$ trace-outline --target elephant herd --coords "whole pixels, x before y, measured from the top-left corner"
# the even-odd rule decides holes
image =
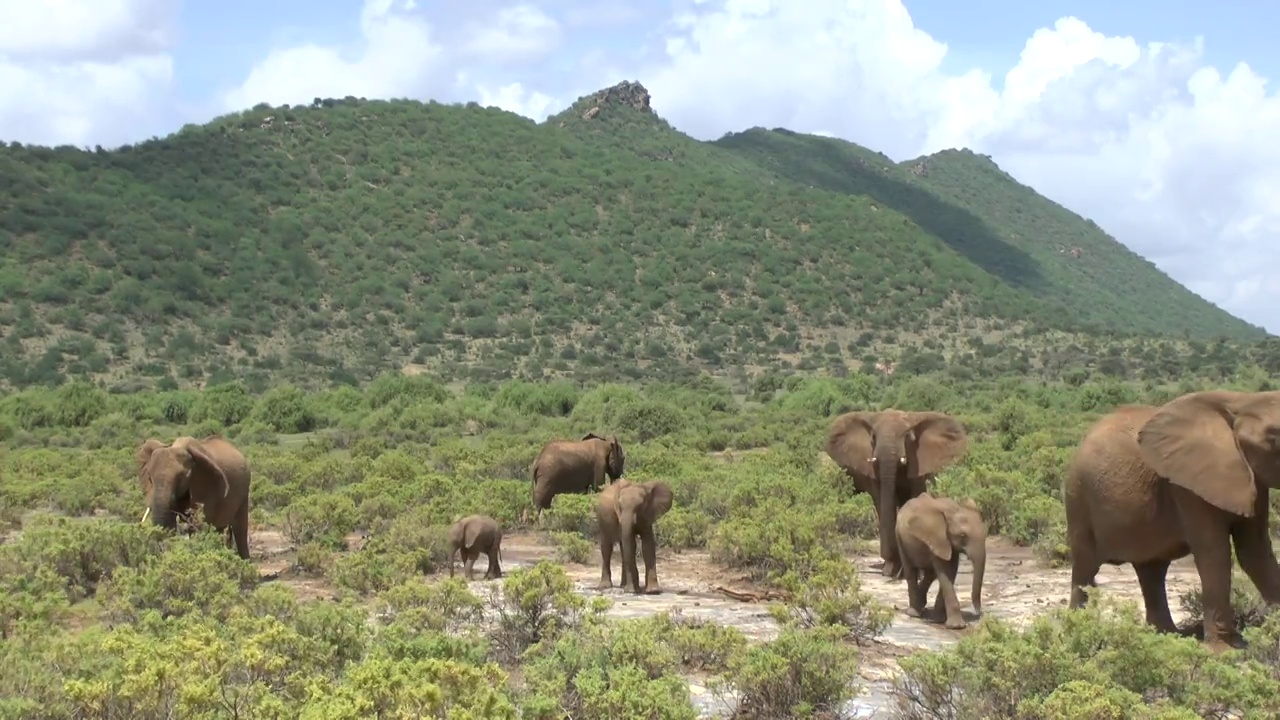
[[[1161,405],[1125,405],[1106,413],[1087,430],[1069,462],[1061,485],[1071,563],[1070,608],[1081,608],[1102,564],[1133,564],[1144,600],[1147,622],[1161,631],[1174,632],[1164,580],[1171,562],[1191,554],[1202,584],[1203,641],[1215,650],[1243,646],[1231,606],[1232,550],[1268,605],[1280,604],[1280,568],[1270,542],[1268,490],[1280,486],[1280,391],[1203,391],[1185,394]],[[935,614],[944,611],[948,627],[964,627],[953,585],[960,553],[974,562],[972,603],[978,611],[985,558],[985,529],[973,502],[930,495],[927,482],[965,455],[969,441],[963,424],[944,412],[911,412],[889,409],[878,412],[849,412],[834,419],[826,438],[825,451],[852,480],[854,493],[869,492],[877,516],[882,575],[907,581],[911,615],[923,615],[926,594],[934,578],[940,582]],[[538,520],[557,494],[597,492],[602,588],[612,587],[611,560],[615,544],[621,548],[624,591],[657,592],[655,523],[674,504],[671,488],[661,481],[634,483],[622,478],[626,458],[618,438],[587,434],[581,440],[547,442],[532,465],[532,504]],[[229,441],[216,437],[180,437],[167,445],[149,438],[137,450],[138,476],[146,501],[145,519],[172,530],[178,517],[202,505],[205,522],[226,533],[241,558],[248,558],[249,465]],[[460,519],[450,531],[451,555],[461,551],[467,577],[480,551],[490,556],[486,577],[500,577],[501,527],[485,515]],[[636,563],[637,537],[646,568],[642,584]]]
[[[532,503],[539,519],[556,494],[596,491],[608,480],[614,481],[598,495],[596,507],[602,563],[600,588],[612,588],[611,561],[614,545],[621,546],[624,591],[658,593],[654,523],[674,505],[671,488],[662,481],[635,483],[621,479],[626,458],[617,436],[606,438],[590,433],[577,441],[554,440],[544,446],[532,465]],[[248,559],[249,491],[251,472],[245,456],[229,441],[217,435],[199,438],[180,436],[167,445],[150,437],[136,449],[137,475],[146,507],[142,519],[173,531],[180,517],[189,519],[199,509],[206,524],[226,533],[228,547],[234,545],[239,558]],[[453,557],[460,554],[468,581],[473,578],[473,565],[481,552],[488,557],[487,579],[501,577],[500,550],[503,533],[496,519],[477,513],[457,520],[448,531],[450,575],[454,574]],[[636,560],[636,538],[640,538],[646,580],[641,585]]]
[[[1203,641],[1214,650],[1244,646],[1231,606],[1232,551],[1268,606],[1280,605],[1280,571],[1269,532],[1269,489],[1280,486],[1280,391],[1201,391],[1184,394],[1161,405],[1127,405],[1114,408],[1090,425],[1068,463],[1062,485],[1071,568],[1070,609],[1082,607],[1102,565],[1132,564],[1144,599],[1146,622],[1163,632],[1175,632],[1164,581],[1171,562],[1192,555],[1202,585]],[[959,422],[942,412],[850,412],[835,419],[828,434],[825,451],[853,479],[854,491],[871,493],[878,518],[883,575],[907,578],[912,614],[919,614],[925,602],[914,575],[922,571],[927,582],[936,573],[940,583],[939,605],[945,600],[948,626],[961,625],[953,588],[955,555],[968,543],[974,563],[973,603],[978,608],[982,568],[981,523],[960,518],[977,509],[970,503],[931,497],[925,488],[928,479],[966,453],[966,432]],[[932,527],[919,519],[926,507],[933,513]]]

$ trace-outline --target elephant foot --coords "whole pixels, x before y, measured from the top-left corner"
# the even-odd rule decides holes
[[[644,594],[651,595],[657,595],[662,593],[661,587],[655,584],[651,586],[646,586],[644,589]]]
[[[1214,637],[1206,638],[1204,644],[1212,651],[1216,653],[1222,653],[1231,650],[1242,650],[1248,648],[1248,643],[1237,633],[1232,632]]]
[[[601,591],[610,590],[614,587],[611,580],[602,580],[596,585],[596,589]]]
[[[967,628],[969,624],[962,618],[960,619],[948,619],[945,624],[946,629],[959,630]]]
[[[906,613],[909,617],[916,618],[923,618],[924,614],[922,610],[914,607],[907,607]]]

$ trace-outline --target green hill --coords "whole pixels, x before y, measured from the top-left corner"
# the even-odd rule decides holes
[[[499,109],[414,102],[318,99],[309,106],[259,107],[115,151],[9,145],[0,155],[0,380],[17,387],[85,374],[119,387],[201,384],[235,376],[260,384],[272,376],[310,383],[361,381],[387,369],[428,370],[447,379],[573,373],[576,378],[674,377],[700,372],[751,374],[778,367],[837,372],[894,362],[905,373],[964,367],[968,373],[1059,372],[1086,360],[1106,374],[1176,373],[1190,364],[1235,355],[1213,340],[1252,343],[1267,335],[1203,301],[1085,221],[1013,181],[985,158],[951,151],[901,165],[852,144],[782,131],[753,130],[704,144],[680,133],[650,111],[644,87],[626,83],[589,96],[541,124]]]

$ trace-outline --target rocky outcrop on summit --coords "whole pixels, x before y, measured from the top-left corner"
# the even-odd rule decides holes
[[[579,104],[587,107],[582,114],[583,120],[589,120],[598,115],[602,109],[611,105],[621,105],[630,107],[638,111],[653,114],[650,104],[650,95],[646,88],[638,82],[624,81],[611,87],[603,89],[583,99]]]

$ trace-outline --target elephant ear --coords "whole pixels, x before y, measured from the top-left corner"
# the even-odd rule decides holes
[[[597,439],[603,440],[607,439],[591,432],[589,432],[582,437],[582,441],[588,441],[586,440]]]
[[[617,436],[609,436],[610,448],[607,462],[613,472],[614,478],[619,477],[623,474],[625,466],[625,454]]]
[[[201,475],[215,479],[222,486],[222,497],[226,497],[229,493],[229,481],[224,471],[213,459],[208,453],[207,449],[198,441],[193,438],[186,438],[182,446],[202,471]],[[175,441],[175,447],[179,443]]]
[[[951,543],[947,533],[946,519],[942,513],[913,513],[906,522],[907,530],[914,536],[925,543],[933,554],[943,561],[951,560],[952,550]]]
[[[825,447],[826,452],[843,470],[865,477],[874,477],[874,469],[870,461],[873,450],[873,430],[874,420],[879,413],[860,411],[839,415],[832,424],[827,437]]]
[[[164,443],[154,438],[148,438],[135,450],[135,457],[139,482],[145,493],[150,482],[142,471],[149,462],[155,450],[164,447]]]
[[[1138,443],[1143,461],[1160,476],[1190,491],[1216,507],[1243,517],[1253,517],[1255,513],[1256,492],[1254,472],[1240,449],[1234,429],[1237,419],[1228,410],[1225,397],[1219,393],[1192,393],[1167,403],[1138,430]]]
[[[914,452],[908,452],[908,476],[915,477],[936,474],[961,458],[967,451],[967,434],[963,425],[948,414],[939,412],[919,412],[912,415],[912,430],[914,437]]]

